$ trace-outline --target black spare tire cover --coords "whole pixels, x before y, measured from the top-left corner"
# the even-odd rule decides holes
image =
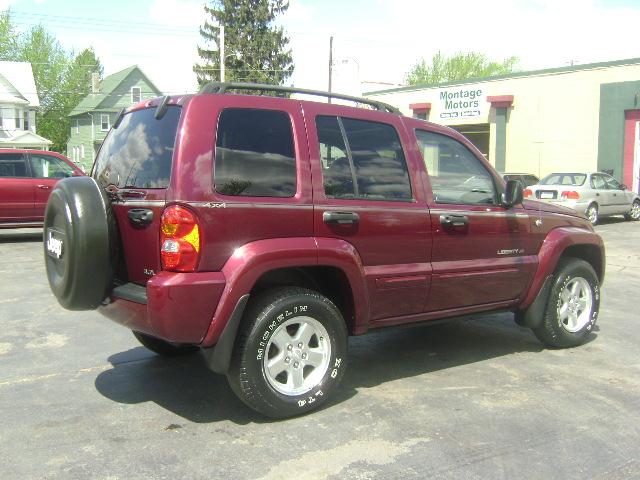
[[[92,177],[83,176],[67,178],[57,183],[49,198],[45,212],[44,227],[44,255],[48,280],[52,291],[61,305],[68,310],[89,310],[97,308],[110,292],[112,284],[112,268],[110,243],[113,233],[111,223],[112,218],[109,200]]]

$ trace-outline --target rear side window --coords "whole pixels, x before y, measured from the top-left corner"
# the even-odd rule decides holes
[[[71,176],[73,172],[73,169],[63,161],[58,158],[49,155],[31,154],[31,166],[34,177],[41,178],[63,178]]]
[[[6,154],[0,154],[0,178],[23,178],[29,176],[27,170],[25,158],[21,153],[8,153]]]
[[[215,159],[214,182],[216,191],[223,194],[238,196],[294,197],[296,189],[296,167],[291,122],[288,114],[281,111],[253,109],[226,109],[220,115],[217,134]]]
[[[164,116],[160,119],[155,118],[156,108],[139,110],[126,114],[117,128],[113,128],[104,141],[96,159],[93,175],[102,186],[114,185],[120,188],[167,188],[169,184],[177,130],[181,112],[179,106],[169,106]]]
[[[406,201],[412,199],[411,187],[404,154],[397,132],[393,126],[382,123],[340,117],[318,116],[316,120],[320,150],[325,195],[330,198],[358,198],[374,200],[387,200]]]

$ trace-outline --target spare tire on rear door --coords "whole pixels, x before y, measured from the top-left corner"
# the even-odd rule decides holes
[[[92,177],[86,176],[65,179],[57,183],[47,203],[44,222],[44,252],[47,275],[51,289],[59,302],[65,308],[71,310],[89,310],[97,308],[110,292],[113,277],[110,245],[114,234],[113,218],[110,209],[109,199]]]

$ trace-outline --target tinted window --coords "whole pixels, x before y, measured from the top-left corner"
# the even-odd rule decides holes
[[[355,195],[354,184],[351,166],[347,155],[347,151],[337,117],[319,116],[316,120],[316,124],[320,147],[320,157],[323,174],[323,183],[326,196],[332,198],[354,198]]]
[[[495,204],[496,193],[492,176],[480,161],[463,145],[456,140],[447,136],[417,129],[416,135],[429,177],[435,202],[440,203],[473,204]]]
[[[288,113],[279,111],[246,109],[227,109],[222,112],[219,120],[216,145],[214,180],[216,191],[228,195],[279,197],[293,197],[296,189],[296,168],[291,123]]]
[[[346,118],[319,116],[316,120],[319,139],[325,193],[328,197],[357,198],[376,200],[412,200],[410,182],[403,150],[395,128],[386,124]],[[346,140],[340,127],[341,122]]]
[[[526,175],[524,176],[525,182],[525,186],[529,186],[537,184],[539,181],[539,180],[536,176],[532,175]]]
[[[73,172],[73,169],[63,161],[56,157],[46,155],[32,154],[31,157],[31,166],[34,177],[43,178],[62,178],[70,176]]]
[[[93,176],[104,186],[111,184],[121,187],[144,188],[168,188],[171,171],[177,128],[181,112],[180,106],[169,106],[164,116],[159,120],[155,118],[155,108],[140,110],[125,114],[119,126],[111,130],[104,141],[96,159],[96,163],[93,170]]]
[[[28,175],[26,166],[26,162],[22,154],[14,154],[8,153],[6,154],[0,154],[0,177],[27,177]]]
[[[583,185],[587,177],[586,174],[574,173],[553,173],[543,178],[539,183],[542,185],[564,185],[579,186]]]

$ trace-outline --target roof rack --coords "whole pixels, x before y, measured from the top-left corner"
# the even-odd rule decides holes
[[[307,95],[326,97],[330,99],[335,98],[365,104],[373,107],[378,110],[392,113],[401,114],[398,109],[386,103],[361,97],[332,93],[316,90],[305,89],[275,85],[251,83],[213,82],[209,82],[201,88],[200,93],[216,93],[221,94],[225,93],[229,90],[251,90],[268,91],[290,93],[297,93]]]

